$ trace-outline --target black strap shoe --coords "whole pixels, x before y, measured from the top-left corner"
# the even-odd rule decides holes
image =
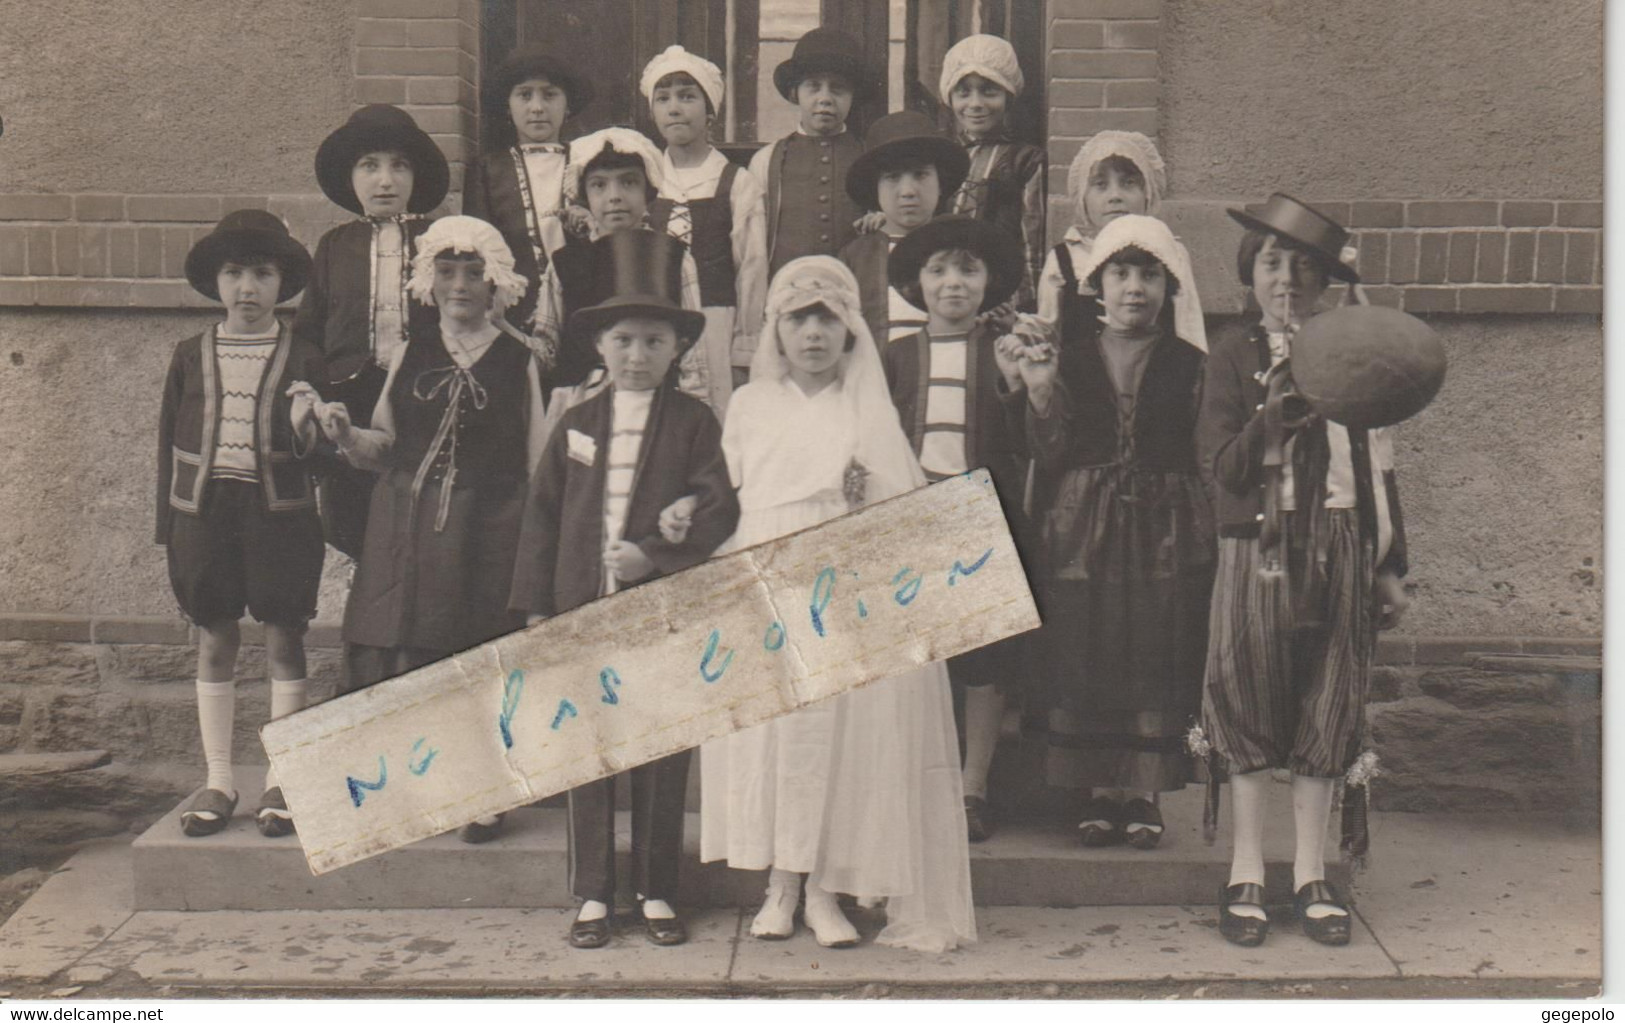
[[[1305,933],[1316,942],[1330,946],[1345,946],[1351,941],[1352,917],[1348,907],[1331,884],[1323,880],[1317,880],[1306,884],[1295,893],[1294,905]],[[1314,905],[1328,905],[1343,911],[1316,918],[1308,916],[1307,910]]]
[[[576,920],[571,924],[568,937],[569,943],[573,948],[586,949],[600,948],[608,944],[611,936],[610,917],[606,917],[589,921]]]
[[[1262,944],[1268,932],[1270,921],[1232,913],[1229,907],[1238,905],[1255,906],[1261,910],[1265,907],[1263,886],[1255,883],[1241,883],[1226,887],[1221,894],[1219,927],[1221,935],[1233,944],[1245,947],[1256,947]]]
[[[674,946],[684,944],[689,939],[686,927],[680,917],[658,918],[643,916],[647,935],[651,943],[660,946]]]

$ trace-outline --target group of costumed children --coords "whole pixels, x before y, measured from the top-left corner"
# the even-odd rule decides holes
[[[326,542],[356,561],[342,627],[348,693],[601,597],[981,466],[991,471],[1046,624],[1036,633],[881,681],[702,747],[701,858],[769,874],[753,936],[789,938],[799,915],[825,947],[859,942],[838,895],[886,908],[880,942],[937,951],[976,940],[967,846],[994,831],[987,779],[1011,698],[1048,716],[1048,783],[1078,793],[1083,843],[1154,848],[1164,829],[1157,796],[1192,782],[1196,762],[1233,783],[1233,871],[1220,904],[1220,932],[1240,945],[1262,942],[1267,928],[1261,843],[1269,769],[1291,771],[1297,834],[1294,890],[1307,933],[1328,945],[1349,940],[1348,907],[1324,878],[1326,825],[1340,780],[1361,758],[1362,716],[1374,634],[1404,610],[1405,551],[1388,438],[1281,410],[1290,340],[1334,279],[1356,286],[1341,227],[1285,195],[1231,214],[1246,228],[1236,266],[1253,314],[1209,345],[1187,251],[1156,216],[1165,181],[1161,156],[1142,134],[1105,131],[1082,146],[1066,180],[1076,222],[1052,250],[1044,246],[1045,155],[1006,127],[1024,78],[1010,44],[987,35],[963,39],[946,53],[939,92],[959,137],[912,111],[879,118],[861,143],[845,125],[853,102],[875,88],[850,37],[822,28],[803,36],[773,81],[800,113],[798,129],[739,167],[709,143],[725,87],[718,67],[674,45],[651,60],[640,81],[666,149],[623,127],[561,141],[561,130],[594,99],[590,81],[555,57],[523,51],[491,77],[491,103],[514,133],[469,169],[463,216],[429,217],[448,195],[448,165],[432,139],[396,107],[364,106],[320,145],[315,172],[325,194],[358,217],[326,233],[312,258],[278,218],[254,209],[229,213],[188,255],[191,285],[225,307],[225,320],[177,346],[166,383],[159,442],[158,531],[180,608],[199,629],[198,710],[208,777],[180,818],[188,836],[224,830],[237,805],[230,756],[241,616],[264,622],[274,718],[305,706],[304,629],[314,613]],[[608,944],[617,893],[635,896],[640,923],[657,945],[687,940],[675,907],[690,752],[631,769],[633,877],[617,886],[612,777],[569,792],[573,946]],[[253,815],[261,833],[285,836],[295,823],[273,775]],[[500,835],[500,816],[463,827],[471,843]],[[291,326],[274,310],[304,292]],[[950,677],[965,701],[957,731]]]

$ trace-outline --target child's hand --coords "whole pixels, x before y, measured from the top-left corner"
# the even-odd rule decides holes
[[[685,540],[692,522],[692,516],[698,500],[691,494],[678,499],[661,511],[659,519],[659,528],[663,537],[670,543],[679,544]]]
[[[883,212],[877,211],[872,211],[864,214],[852,223],[854,228],[859,234],[869,234],[882,230],[886,222],[886,218]]]
[[[556,213],[568,233],[584,237],[589,234],[592,221],[591,213],[584,207],[572,204],[565,204]]]
[[[976,323],[989,326],[1000,333],[1008,333],[1016,326],[1018,314],[1013,303],[1007,301],[977,316]]]
[[[347,407],[342,402],[327,403],[317,416],[323,431],[331,442],[343,449],[350,445],[354,433]]]
[[[295,381],[286,392],[286,396],[292,399],[290,417],[293,428],[296,432],[303,434],[308,424],[316,418],[319,409],[323,404],[315,388],[306,381]]]
[[[1373,596],[1376,607],[1375,626],[1379,631],[1395,628],[1409,606],[1410,599],[1403,582],[1398,576],[1388,571],[1379,571],[1375,577],[1373,587]]]
[[[611,542],[605,549],[605,563],[619,581],[629,583],[638,581],[650,575],[654,570],[654,564],[636,544],[624,540]]]
[[[1011,334],[1006,334],[997,338],[994,343],[994,351],[996,364],[1008,387],[1012,392],[1024,386],[1020,372],[1021,354],[1025,347],[1023,339]]]

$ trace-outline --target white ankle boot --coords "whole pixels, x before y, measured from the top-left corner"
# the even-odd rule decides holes
[[[752,923],[750,930],[751,936],[769,940],[782,940],[791,937],[794,932],[794,916],[801,893],[801,877],[798,873],[775,869],[770,872],[769,882],[764,903]]]
[[[861,936],[839,907],[836,896],[809,882],[806,887],[806,903],[804,918],[821,947],[844,948],[855,946]]]

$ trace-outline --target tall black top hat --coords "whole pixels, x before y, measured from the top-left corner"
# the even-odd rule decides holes
[[[594,334],[619,320],[635,317],[662,319],[673,324],[679,336],[679,349],[685,349],[697,339],[706,325],[703,312],[682,308],[682,263],[686,248],[670,235],[642,228],[626,228],[612,232],[592,244],[593,277],[608,296],[597,304],[574,311],[566,328],[572,343],[590,343]]]
[[[944,209],[960,187],[969,170],[969,157],[965,148],[944,135],[929,117],[916,111],[906,110],[886,115],[873,123],[866,135],[866,147],[849,168],[845,183],[848,194],[863,209],[878,210],[878,179],[885,169],[908,163],[928,163],[936,167],[940,186],[938,213]]]
[[[487,80],[486,101],[488,108],[506,110],[509,96],[515,85],[531,79],[544,79],[562,89],[567,97],[567,116],[575,116],[591,104],[595,96],[595,89],[590,79],[581,74],[561,59],[533,47],[520,50],[509,56]]]
[[[861,98],[873,88],[874,84],[863,61],[861,44],[846,33],[831,28],[818,28],[808,32],[798,40],[790,57],[775,68],[773,77],[775,86],[784,98],[793,104],[797,85],[811,75],[818,73],[835,73],[847,78],[853,87],[855,99]]]
[[[291,236],[285,223],[275,215],[259,209],[243,209],[226,214],[211,232],[192,247],[185,260],[185,274],[193,288],[210,299],[220,301],[217,278],[221,267],[227,259],[270,258],[277,262],[283,274],[277,302],[286,301],[303,290],[311,268],[312,259],[305,247]]]
[[[1277,192],[1272,194],[1264,204],[1248,206],[1241,210],[1229,209],[1228,214],[1244,226],[1281,235],[1309,249],[1318,256],[1331,276],[1350,283],[1359,283],[1359,273],[1342,261],[1342,250],[1350,238],[1347,230],[1328,217],[1304,203],[1286,194]]]
[[[409,213],[426,213],[437,207],[448,194],[450,183],[449,165],[439,147],[405,111],[389,104],[372,104],[356,110],[345,124],[330,134],[319,146],[315,159],[316,174],[322,191],[336,204],[357,214],[364,213],[363,207],[353,188],[352,175],[357,160],[366,153],[384,150],[397,150],[406,154],[413,166],[413,189],[407,207]]]
[[[1019,242],[1013,233],[990,222],[963,215],[941,216],[915,229],[897,243],[888,260],[888,282],[912,302],[918,296],[920,271],[932,254],[946,250],[965,249],[977,255],[988,266],[989,280],[980,309],[984,312],[1008,300],[1019,284],[1023,266],[1023,256]]]

